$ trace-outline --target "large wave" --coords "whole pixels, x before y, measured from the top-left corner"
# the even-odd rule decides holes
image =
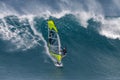
[[[23,50],[31,48],[37,45],[41,45],[41,44],[37,42],[43,41],[46,45],[46,41],[44,39],[46,36],[43,37],[44,33],[47,33],[43,31],[45,30],[41,30],[41,27],[44,27],[39,23],[43,23],[48,24],[44,22],[48,21],[43,17],[43,18],[42,17],[28,16],[22,16],[18,17],[20,16],[10,15],[12,16],[6,16],[2,18],[1,17],[0,24],[0,29],[1,39],[6,40],[10,40],[13,44],[17,46],[16,49],[23,49]],[[78,22],[82,21],[80,20],[78,20],[75,15],[69,14],[69,17],[73,18],[73,22],[77,21],[79,25],[86,29],[89,29],[89,25],[93,24],[88,22],[90,22],[90,20],[92,20],[96,23],[98,23],[98,25],[94,25],[91,27],[94,27],[93,30],[96,29],[97,33],[98,33],[102,36],[106,36],[107,38],[116,39],[120,39],[120,36],[119,31],[120,33],[119,24],[119,18],[105,18],[101,17],[97,18],[91,17],[93,18],[88,19],[86,23],[88,24],[87,27],[86,27]],[[57,19],[57,18],[54,17],[53,19],[55,18],[55,20],[59,20],[64,19],[68,16],[66,15],[64,15],[64,16]],[[63,24],[60,25],[64,27],[64,25],[71,25],[70,21],[69,23]],[[36,21],[37,19],[38,18],[39,21]],[[59,22],[61,21],[58,22],[60,23],[63,21]],[[47,28],[46,24],[45,27]],[[40,25],[35,25],[38,24]],[[42,18],[43,20],[41,20]],[[66,26],[68,27],[70,26]],[[30,43],[32,44],[29,44]]]
[[[5,44],[3,44],[0,48],[0,49],[2,53],[2,48],[5,54],[1,54],[0,62],[7,65],[0,65],[7,67],[8,69],[8,67],[9,60],[12,60],[11,63],[17,63],[12,67],[17,69],[19,74],[20,69],[21,71],[27,69],[28,71],[29,72],[26,71],[24,76],[31,71],[32,76],[32,77],[37,78],[41,77],[42,76],[37,76],[32,74],[32,71],[34,74],[37,70],[42,72],[35,74],[44,75],[44,77],[42,78],[48,79],[55,78],[55,75],[59,76],[60,79],[71,79],[78,78],[75,80],[79,80],[81,78],[85,80],[93,79],[97,80],[106,79],[111,79],[111,80],[115,79],[119,79],[119,59],[120,45],[119,47],[120,41],[120,30],[119,25],[120,21],[119,14],[119,5],[120,1],[116,0],[107,1],[101,0],[91,0],[93,1],[87,0],[73,0],[59,0],[23,0],[13,0],[8,0],[10,1],[5,0],[1,0],[0,3],[0,42],[1,40],[7,44],[7,49],[4,49]],[[68,55],[63,59],[64,67],[65,67],[63,71],[61,70],[59,71],[55,69],[53,69],[52,65],[44,64],[42,61],[43,57],[42,59],[41,53],[43,52],[48,54],[49,55],[47,47],[47,20],[49,19],[53,19],[59,31],[60,38],[62,46],[66,46],[68,50]],[[9,54],[11,50],[13,54],[18,52],[15,51],[19,51],[19,50],[24,53],[29,53],[30,55],[26,54],[24,54],[25,58],[22,53],[21,55],[23,56],[17,56],[19,54],[15,54],[16,56],[10,56],[6,53],[4,51],[8,51]],[[16,75],[13,71],[14,69],[10,72]],[[34,57],[33,56],[38,59],[35,59],[31,62]],[[2,60],[7,62],[6,63],[2,62]],[[53,70],[48,70],[48,68],[52,69]],[[46,58],[44,62],[47,62]],[[106,3],[110,3],[108,4],[106,6]],[[8,56],[6,60],[6,55]],[[35,65],[39,67],[37,67],[33,66]],[[34,53],[38,53],[39,54],[34,54]],[[56,73],[60,73],[61,74],[56,74]],[[56,77],[57,80],[59,78],[57,77]],[[26,60],[26,62],[23,61]],[[26,51],[28,52],[23,52]],[[28,56],[27,58],[26,55]],[[20,67],[17,66],[19,65]],[[28,77],[29,73],[27,76]]]

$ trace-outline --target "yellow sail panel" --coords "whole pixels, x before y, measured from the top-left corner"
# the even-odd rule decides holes
[[[48,26],[51,31],[52,29],[57,32],[58,32],[58,30],[56,26],[55,25],[53,20],[48,20]]]
[[[49,53],[56,59],[57,59],[58,62],[61,62],[62,56],[59,54],[55,54],[51,52]]]

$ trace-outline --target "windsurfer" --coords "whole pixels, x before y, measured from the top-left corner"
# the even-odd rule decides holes
[[[61,53],[62,51],[62,56],[64,57],[65,56],[67,52],[66,48],[62,48]]]

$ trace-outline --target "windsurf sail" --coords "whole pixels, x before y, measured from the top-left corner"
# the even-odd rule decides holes
[[[58,30],[56,26],[55,25],[53,20],[48,20],[48,42],[49,52],[52,57],[57,61],[55,62],[61,63],[62,58],[60,50],[61,46],[60,39],[59,40]]]

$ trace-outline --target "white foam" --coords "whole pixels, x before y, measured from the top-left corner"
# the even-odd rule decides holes
[[[45,12],[48,14],[47,17],[52,16],[56,18],[60,18],[66,15],[66,14],[70,14],[70,11],[64,10],[66,11],[62,10],[64,11],[58,12],[60,13],[56,12],[53,13],[49,11]]]
[[[19,15],[19,13],[10,6],[5,4],[6,3],[0,2],[0,18],[2,18],[9,15]]]
[[[99,31],[100,34],[112,39],[120,39],[120,18],[112,18],[108,19],[102,19],[101,22],[102,22],[101,29]]]
[[[24,5],[26,6],[20,8],[23,13],[22,14],[20,13],[11,6],[6,4],[2,2],[0,2],[0,18],[2,18],[8,15],[17,15],[19,17],[20,21],[20,22],[26,18],[28,19],[32,29],[35,34],[39,36],[39,40],[42,40],[45,44],[46,53],[48,53],[48,51],[47,44],[42,35],[42,33],[37,32],[37,31],[34,26],[34,23],[33,18],[36,16],[40,16],[46,18],[44,19],[48,19],[51,16],[58,18],[60,18],[66,15],[67,14],[71,14],[75,15],[78,20],[83,27],[87,28],[88,24],[87,22],[90,18],[94,18],[94,20],[100,21],[102,24],[101,29],[99,31],[100,34],[105,36],[109,38],[115,39],[118,38],[120,39],[120,30],[119,26],[120,20],[118,19],[111,19],[113,20],[104,19],[104,16],[102,16],[104,12],[103,11],[101,4],[95,0],[86,0],[86,2],[84,5],[78,1],[66,0],[60,0],[58,5],[57,7],[59,7],[59,10],[55,10],[54,8],[49,5],[41,5],[37,2],[32,1],[29,3],[28,4],[30,5]],[[34,47],[35,44],[37,44],[41,46],[42,45],[33,39],[32,43],[30,44],[26,42],[28,40],[24,37],[27,37],[27,35],[22,36],[25,38],[22,38],[17,34],[21,31],[17,30],[15,32],[11,32],[8,27],[7,23],[6,25],[5,23],[5,27],[1,26],[0,27],[0,34],[1,34],[3,39],[6,40],[12,40],[12,42],[16,43],[18,49],[22,47],[20,46],[24,46],[26,48],[24,49],[29,49],[33,47]],[[119,6],[118,2],[120,1],[116,0],[113,2],[118,6]],[[30,33],[26,31],[25,33],[28,34],[34,38],[34,36],[30,34]],[[84,8],[84,7],[86,4],[87,9]],[[8,26],[10,27],[12,27],[13,26]],[[15,38],[15,39],[12,38],[16,37]],[[5,21],[3,22],[6,23]]]
[[[47,43],[42,34],[43,33],[38,32],[35,28],[34,25],[35,25],[33,20],[30,20],[34,18],[32,18],[30,19],[29,20],[30,24],[33,31],[35,35],[39,36],[39,37],[44,43],[44,45],[42,45],[44,48],[45,48],[45,52],[52,60],[52,58],[49,53],[48,46],[47,48]],[[41,44],[37,42],[38,46],[39,44],[41,47]]]
[[[74,13],[77,18],[82,26],[85,28],[87,28],[88,24],[87,22],[90,18],[94,17],[94,14],[90,13],[82,12],[79,13],[78,12]]]
[[[84,4],[80,1],[74,0],[76,1],[68,0],[62,0],[58,1],[58,3],[56,7],[59,7],[58,10],[54,9],[55,8],[51,5],[47,4],[42,4],[38,2],[40,1],[30,1],[26,4],[30,4],[28,5],[24,5],[22,8],[22,5],[20,9],[23,13],[21,14],[21,13],[17,13],[19,12],[12,7],[14,6],[10,6],[2,2],[1,3],[0,13],[1,17],[5,16],[6,15],[12,15],[10,14],[14,15],[13,14],[17,15],[20,14],[22,15],[22,17],[31,16],[36,15],[34,16],[39,16],[43,17],[47,19],[50,17],[48,16],[54,16],[52,17],[60,18],[67,14],[72,14],[76,16],[76,18],[78,18],[80,23],[83,27],[87,28],[88,24],[87,22],[88,20],[96,15],[100,15],[102,14],[103,16],[104,11],[103,13],[103,9],[100,3],[95,0],[86,0]],[[113,2],[117,4],[120,1],[116,0],[112,0],[115,1]]]
[[[4,39],[2,40],[8,40],[12,42],[10,43],[12,43],[17,47],[10,49],[12,51],[16,50],[17,49],[26,50],[34,47],[35,45],[36,47],[37,42],[34,40],[34,36],[26,29],[25,31],[21,29],[17,29],[16,26],[8,25],[4,19],[2,19],[3,23],[1,23],[0,28],[0,36],[1,34],[0,38]],[[15,30],[14,32],[9,29],[13,28],[14,26]],[[22,32],[24,31],[25,32],[21,35],[18,34]],[[33,39],[29,39],[29,37],[30,35]],[[13,50],[11,49],[15,49]],[[21,23],[20,24],[21,26]]]

